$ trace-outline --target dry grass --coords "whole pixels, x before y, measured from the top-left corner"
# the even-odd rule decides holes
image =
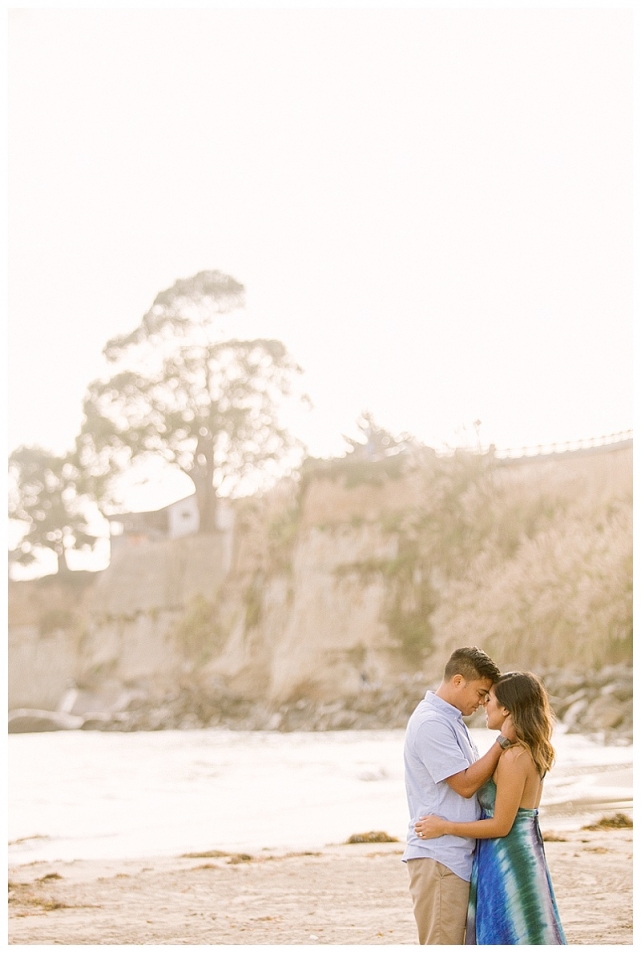
[[[383,831],[370,831],[370,832],[351,835],[345,843],[349,844],[372,843],[389,843],[398,842],[398,838],[392,836]]]
[[[581,828],[584,830],[593,830],[595,831],[617,829],[629,829],[633,827],[633,821],[629,816],[623,813],[617,813],[610,817],[604,816],[598,821],[591,825],[586,825]]]
[[[441,586],[439,604],[432,616],[435,646],[445,658],[455,646],[473,642],[514,668],[571,667],[577,663],[576,646],[581,645],[580,662],[584,669],[630,660],[632,653],[632,511],[631,456],[611,454],[612,459],[531,465],[498,471],[486,493],[469,494],[461,504],[471,508],[466,522],[484,528],[464,569],[450,575]]]

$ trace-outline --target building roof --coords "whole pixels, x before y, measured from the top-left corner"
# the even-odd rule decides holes
[[[169,510],[182,503],[195,497],[195,492],[187,496],[155,510],[150,510],[134,511],[107,515],[107,521],[122,522],[132,518],[144,520],[154,524],[157,517],[160,521],[164,516],[165,520]]]

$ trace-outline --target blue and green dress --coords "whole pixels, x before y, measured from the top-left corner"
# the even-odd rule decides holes
[[[477,840],[472,871],[465,943],[473,945],[562,945],[567,944],[561,924],[547,863],[538,818],[538,810],[519,808],[511,830],[506,837]],[[482,819],[493,817],[497,786],[491,778],[479,791],[477,796],[482,810]]]

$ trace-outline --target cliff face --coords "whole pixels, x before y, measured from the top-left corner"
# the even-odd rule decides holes
[[[123,707],[133,689],[155,697],[192,684],[204,691],[224,690],[273,704],[307,698],[326,702],[418,672],[433,681],[454,646],[478,643],[505,668],[594,668],[631,659],[631,446],[502,465],[488,457],[469,455],[324,463],[306,474],[300,484],[283,485],[269,496],[237,502],[234,531],[120,548],[105,572],[9,584],[9,706],[56,709],[71,683]]]
[[[162,693],[178,681],[191,666],[181,635],[181,621],[194,599],[215,600],[225,573],[225,534],[150,543],[120,549],[107,570],[97,574],[77,573],[9,584],[9,707],[55,709],[71,685],[79,685],[112,697],[124,688],[138,686],[153,694]]]

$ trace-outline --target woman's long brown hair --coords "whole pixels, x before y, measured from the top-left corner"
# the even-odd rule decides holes
[[[528,672],[511,672],[501,676],[493,686],[494,693],[500,704],[510,712],[518,741],[529,750],[539,773],[543,777],[553,764],[555,755],[551,742],[551,738],[554,722],[554,717],[550,708],[546,690],[537,676]]]

